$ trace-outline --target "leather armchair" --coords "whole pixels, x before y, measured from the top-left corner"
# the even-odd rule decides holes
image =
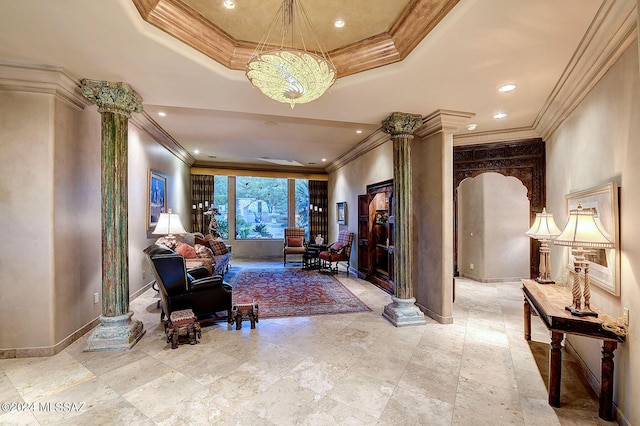
[[[215,319],[223,319],[216,314],[226,310],[226,321],[230,318],[232,306],[232,287],[224,283],[221,276],[213,276],[201,278],[188,274],[185,264],[185,259],[179,254],[158,254],[149,257],[158,284],[161,300],[161,321],[170,316],[172,312],[185,309],[192,309],[199,321],[203,321]]]

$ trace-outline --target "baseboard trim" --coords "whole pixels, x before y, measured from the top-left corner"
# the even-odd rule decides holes
[[[489,283],[512,282],[519,282],[525,277],[518,277],[496,278],[482,278],[471,275],[470,274],[460,273],[460,277],[483,283]]]
[[[416,306],[426,315],[436,321],[442,324],[452,324],[453,322],[453,317],[451,316],[446,317],[439,314],[433,311],[421,304],[417,302],[416,301]]]
[[[0,349],[0,359],[28,358],[35,357],[44,357],[53,356],[57,354],[91,330],[99,324],[99,317],[97,317],[92,320],[53,346],[47,346],[27,348],[20,348]],[[149,282],[130,296],[130,300],[133,300],[141,295],[151,287],[152,282]]]

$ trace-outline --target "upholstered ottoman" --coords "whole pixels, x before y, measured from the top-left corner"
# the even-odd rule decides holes
[[[171,343],[172,350],[178,347],[180,337],[186,337],[191,345],[199,343],[198,340],[201,336],[201,326],[196,320],[196,316],[190,308],[185,310],[175,311],[171,313],[170,318],[166,325],[165,331],[167,336],[167,343]]]

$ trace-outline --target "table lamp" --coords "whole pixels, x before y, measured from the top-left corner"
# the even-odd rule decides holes
[[[546,212],[546,208],[543,208],[543,213],[536,213],[536,218],[532,226],[526,233],[529,237],[539,240],[541,244],[540,249],[539,277],[535,279],[538,283],[545,284],[551,284],[555,283],[551,278],[551,274],[550,251],[548,241],[553,239],[562,233],[561,232],[554,222],[553,215]]]
[[[572,253],[574,257],[574,280],[572,290],[573,301],[571,306],[567,306],[566,310],[570,311],[572,315],[581,316],[591,316],[598,317],[597,313],[591,310],[590,303],[589,266],[585,256],[595,249],[613,248],[615,244],[613,239],[605,230],[594,209],[585,209],[579,204],[577,208],[570,210],[567,224],[561,234],[554,240],[553,244],[572,247]],[[584,271],[584,286],[583,290],[584,302],[584,310],[582,307],[580,289],[580,270]]]
[[[161,213],[157,223],[156,227],[151,234],[158,235],[166,235],[167,238],[175,241],[175,237],[174,234],[182,234],[187,233],[183,226],[177,213],[172,213],[170,208],[167,213]]]

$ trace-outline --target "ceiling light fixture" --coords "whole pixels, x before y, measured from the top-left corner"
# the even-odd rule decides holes
[[[336,70],[328,54],[322,47],[301,0],[283,0],[266,33],[247,64],[246,75],[250,82],[267,96],[279,102],[288,103],[293,107],[298,103],[307,103],[320,97],[336,81]]]
[[[509,92],[515,89],[517,85],[513,84],[507,84],[500,86],[498,89],[498,91],[503,92]]]
[[[326,162],[328,160],[326,158],[322,158],[321,160],[322,162]]]
[[[470,124],[465,127],[470,131],[472,131],[475,130],[477,128],[477,124]]]
[[[341,19],[339,19],[334,22],[334,26],[337,28],[343,28],[345,25],[345,21]]]
[[[224,7],[231,10],[232,9],[236,8],[234,7],[236,6],[234,1],[232,0],[225,0],[223,3]]]
[[[200,150],[198,149],[194,149],[194,154],[199,154],[200,152]]]
[[[357,135],[358,134],[361,134],[362,132],[362,130],[356,130]]]
[[[494,120],[495,119],[501,119],[507,117],[507,114],[502,112],[499,112],[493,115]]]
[[[166,115],[166,113],[164,112],[158,112],[158,115],[162,117],[165,117]]]

